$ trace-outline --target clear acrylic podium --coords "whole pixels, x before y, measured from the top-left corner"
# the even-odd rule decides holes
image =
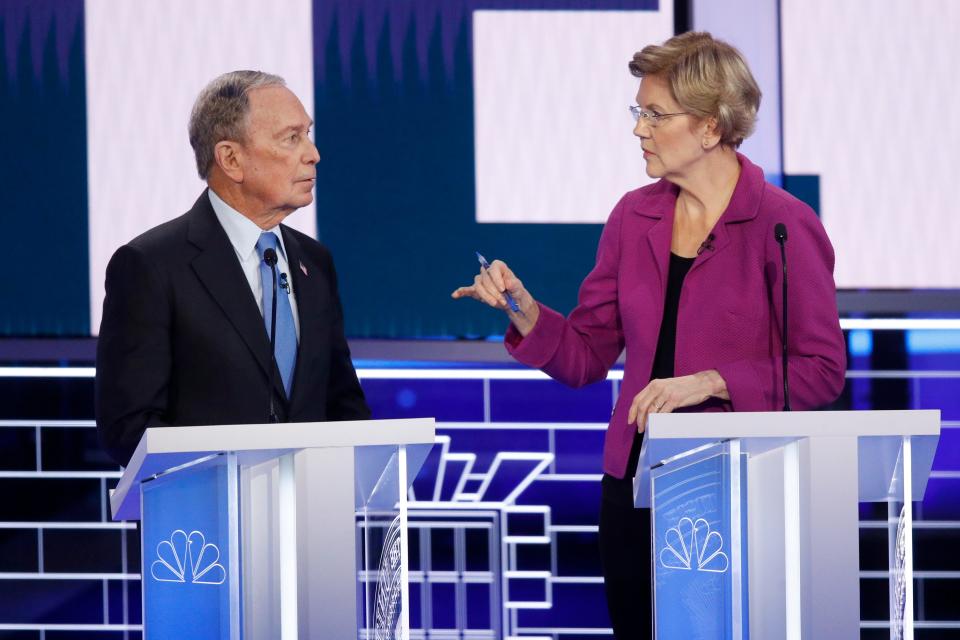
[[[408,639],[406,507],[407,491],[434,442],[434,419],[423,419],[159,428],[146,431],[110,500],[114,520],[141,520],[144,639],[365,639]]]
[[[940,411],[901,411],[825,412],[654,414],[650,419],[634,484],[636,506],[651,507],[654,615],[657,640],[687,639],[848,640],[859,638],[859,502],[886,502],[890,572],[890,638],[913,639],[912,502],[923,498],[939,436]]]

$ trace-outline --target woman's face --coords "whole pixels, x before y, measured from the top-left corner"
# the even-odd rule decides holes
[[[683,178],[704,154],[703,142],[706,126],[693,115],[677,115],[661,119],[657,122],[647,122],[648,118],[639,118],[633,132],[641,141],[648,176],[655,178]],[[658,114],[674,114],[686,111],[673,99],[668,83],[657,75],[642,78],[637,96],[637,104],[644,110]]]

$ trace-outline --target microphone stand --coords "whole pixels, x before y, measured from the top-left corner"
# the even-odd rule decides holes
[[[788,301],[787,292],[788,288],[787,267],[787,259],[785,251],[785,245],[787,238],[787,233],[786,226],[782,223],[777,223],[775,227],[775,238],[780,246],[781,257],[782,261],[782,297],[783,301],[782,322],[782,370],[784,394],[784,400],[783,411],[791,411],[790,400],[788,374],[788,337],[787,333]]]
[[[270,335],[270,369],[268,390],[269,396],[269,423],[278,423],[279,419],[276,413],[275,406],[275,397],[274,388],[276,367],[275,362],[276,321],[277,295],[277,278],[276,271],[277,257],[276,252],[272,249],[268,249],[264,251],[264,260],[270,268],[272,276],[271,282],[272,294],[271,312]]]

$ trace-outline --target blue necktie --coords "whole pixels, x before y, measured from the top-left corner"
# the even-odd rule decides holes
[[[288,400],[290,395],[297,354],[297,340],[291,307],[288,295],[289,288],[277,290],[277,302],[275,348],[274,354]],[[272,232],[263,232],[255,246],[261,259],[259,269],[262,286],[263,317],[268,338],[269,339],[271,329],[273,289],[276,285],[271,269],[262,258],[266,249],[273,249],[278,252],[278,237]],[[280,276],[279,262],[277,268],[278,279]]]

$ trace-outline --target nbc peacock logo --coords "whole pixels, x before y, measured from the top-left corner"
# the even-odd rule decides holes
[[[661,566],[667,569],[700,571],[714,573],[725,573],[729,566],[728,556],[723,550],[723,539],[719,533],[711,530],[709,523],[704,518],[699,518],[695,521],[688,517],[682,517],[676,526],[668,529],[664,537],[664,546],[659,555]]]
[[[403,636],[401,613],[400,609],[402,584],[401,520],[398,515],[391,524],[385,536],[381,554],[375,598],[374,640],[390,640]]]
[[[206,542],[204,534],[195,530],[188,534],[184,531],[178,529],[173,532],[168,540],[164,540],[157,545],[156,554],[157,559],[151,564],[151,576],[158,582],[199,584],[204,585],[222,585],[226,579],[226,572],[220,561],[220,552],[216,545]]]

